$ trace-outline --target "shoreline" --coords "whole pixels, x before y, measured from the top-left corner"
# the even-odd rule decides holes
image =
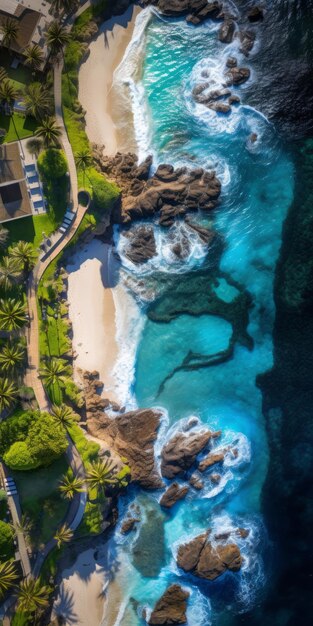
[[[79,86],[78,99],[85,110],[86,132],[90,141],[104,146],[104,153],[109,156],[114,155],[121,148],[125,140],[118,131],[117,123],[121,115],[121,111],[116,111],[116,100],[113,96],[113,77],[115,69],[120,65],[133,34],[136,18],[142,9],[136,5],[131,5],[127,11],[121,16],[115,16],[103,23],[96,38],[89,44],[89,55],[81,66],[79,73]],[[127,126],[127,144],[134,149],[134,137],[132,119]]]

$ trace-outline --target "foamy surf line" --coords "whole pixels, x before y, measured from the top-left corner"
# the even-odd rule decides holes
[[[135,76],[142,64],[145,42],[145,32],[148,25],[154,14],[154,12],[151,7],[147,7],[137,16],[134,30],[132,38],[127,47],[123,58],[121,62],[115,70],[113,77],[113,85],[118,88],[121,95],[128,100],[130,100],[133,114],[135,138],[138,148],[138,153],[139,161],[143,160],[147,156],[150,143],[148,128],[149,130],[148,113],[145,106],[144,91],[143,85],[140,81],[136,81]]]

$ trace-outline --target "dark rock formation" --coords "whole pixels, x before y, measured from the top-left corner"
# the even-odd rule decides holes
[[[188,486],[182,486],[180,487],[178,483],[175,482],[170,485],[166,491],[162,496],[160,501],[160,505],[166,508],[170,508],[178,501],[184,498],[188,492],[189,488]]]
[[[231,105],[235,104],[239,104],[241,101],[239,96],[235,95],[231,95],[228,100],[229,104]]]
[[[214,19],[218,18],[221,10],[221,6],[217,0],[210,2],[206,0],[140,0],[145,7],[151,4],[157,7],[158,10],[166,16],[171,17],[175,17],[186,16],[186,20],[190,23],[196,25],[207,19]]]
[[[177,555],[177,564],[185,571],[207,580],[214,580],[228,570],[235,572],[240,570],[242,563],[242,559],[240,551],[237,545],[233,543],[221,543],[214,546],[208,539],[209,535],[209,531],[200,535],[188,543],[180,546]]]
[[[253,23],[263,20],[264,16],[264,12],[262,8],[258,6],[256,6],[249,10],[247,16],[249,20],[249,21]]]
[[[189,480],[189,484],[195,489],[197,490],[201,490],[204,486],[204,482],[202,481],[200,477],[197,473],[193,473],[190,478]]]
[[[248,80],[250,78],[251,72],[249,68],[239,67],[235,67],[230,69],[229,70],[226,74],[227,79],[227,83],[230,85],[238,85],[242,84]]]
[[[198,466],[198,471],[203,472],[209,468],[217,464],[223,463],[224,461],[225,455],[225,451],[221,451],[216,453],[212,452],[201,461]]]
[[[123,534],[127,534],[134,529],[135,525],[141,520],[139,518],[129,517],[127,517],[123,522],[121,526],[121,533]]]
[[[216,206],[221,190],[221,185],[214,172],[209,172],[199,168],[191,170],[184,168],[175,169],[170,165],[164,164],[159,166],[155,174],[149,178],[149,174],[151,163],[151,156],[143,164],[138,165],[137,155],[117,153],[113,158],[104,156],[100,147],[94,146],[94,154],[96,163],[105,174],[115,179],[122,191],[122,200],[120,205],[113,214],[114,221],[125,225],[135,219],[148,218],[160,213],[160,224],[170,226],[177,217],[182,218],[186,212],[201,210],[209,211]]]
[[[90,434],[107,442],[109,446],[121,456],[126,458],[131,470],[131,475],[132,481],[138,482],[142,487],[149,489],[153,489],[161,487],[163,483],[158,473],[155,462],[153,445],[156,439],[161,416],[161,412],[150,409],[140,409],[142,410],[133,411],[111,418],[104,413],[100,414],[95,417],[87,420],[87,429]]]
[[[219,40],[223,43],[224,43],[228,44],[232,42],[235,30],[235,22],[232,20],[228,20],[224,21],[219,30],[218,35]]]
[[[134,263],[137,264],[143,263],[152,258],[156,255],[156,246],[153,227],[145,225],[143,226],[137,226],[128,231],[124,232],[124,236],[128,238],[129,244],[125,251],[125,256]]]
[[[214,435],[211,431],[207,430],[201,430],[203,431],[191,432],[187,434],[179,432],[172,437],[164,446],[161,453],[161,472],[164,477],[169,478],[173,478],[177,476],[183,476],[186,470],[192,467],[199,453],[206,448]]]
[[[186,624],[187,620],[186,616],[187,604],[187,600],[189,596],[189,593],[183,590],[181,586],[177,584],[174,584],[168,587],[168,588],[156,604],[151,614],[148,624],[151,626],[165,626]]]
[[[188,226],[188,228],[196,232],[203,243],[210,245],[217,235],[216,231],[201,226],[193,221],[187,216],[186,218],[186,222]]]
[[[247,57],[252,48],[253,48],[256,36],[254,32],[249,30],[244,30],[246,31],[240,31],[238,35],[240,40],[240,51],[246,55]]]
[[[229,104],[220,102],[210,103],[209,108],[211,109],[218,113],[228,114],[231,110],[231,106]]]
[[[226,62],[226,66],[229,68],[233,68],[237,66],[238,62],[236,58],[234,57],[228,57],[227,61]]]

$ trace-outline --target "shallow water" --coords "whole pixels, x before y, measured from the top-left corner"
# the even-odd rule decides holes
[[[253,347],[236,339],[232,357],[224,362],[206,367],[199,366],[202,356],[211,356],[227,349],[232,333],[230,322],[214,314],[194,315],[194,302],[190,301],[190,314],[175,315],[170,322],[154,320],[150,313],[154,305],[140,300],[139,282],[159,296],[164,312],[177,302],[178,293],[174,285],[183,284],[182,276],[188,271],[192,277],[204,271],[207,260],[197,241],[192,241],[192,252],[186,263],[175,264],[165,251],[169,236],[179,236],[179,226],[165,232],[156,225],[156,237],[160,244],[158,257],[144,267],[134,267],[123,255],[123,238],[121,234],[117,244],[123,263],[124,279],[132,278],[134,294],[140,306],[140,322],[143,328],[137,350],[134,378],[130,392],[138,407],[161,406],[166,414],[156,447],[158,453],[171,431],[183,426],[185,418],[195,414],[207,426],[224,431],[217,447],[234,442],[239,452],[237,460],[227,458],[221,473],[221,481],[217,488],[206,477],[204,490],[199,493],[193,491],[167,515],[162,514],[157,504],[160,494],[141,495],[134,491],[121,506],[121,516],[131,500],[139,500],[143,518],[154,519],[161,528],[162,555],[155,554],[153,526],[146,542],[146,549],[151,551],[151,560],[159,560],[158,571],[147,577],[132,554],[138,535],[143,532],[144,522],[134,536],[116,535],[118,560],[122,563],[117,578],[122,575],[126,606],[131,604],[133,624],[141,624],[140,614],[143,605],[152,607],[169,582],[180,582],[189,588],[188,626],[206,626],[211,623],[220,623],[230,615],[247,611],[257,602],[268,575],[264,555],[268,540],[260,511],[260,496],[267,469],[268,454],[261,394],[256,384],[256,377],[271,367],[273,359],[272,331],[274,315],[273,292],[274,271],[281,242],[282,225],[293,196],[293,166],[291,153],[284,148],[273,124],[265,118],[260,100],[251,108],[247,94],[256,78],[252,54],[248,61],[240,55],[237,42],[226,46],[217,41],[216,26],[209,22],[195,29],[182,20],[164,20],[145,11],[140,15],[135,36],[138,54],[131,48],[132,59],[144,54],[141,80],[130,84],[140,154],[154,153],[154,166],[161,162],[216,169],[223,184],[221,203],[213,215],[200,218],[205,222],[209,220],[225,239],[215,291],[221,301],[233,303],[238,295],[248,290],[252,298],[247,331],[253,341]],[[240,573],[224,575],[212,584],[182,574],[175,564],[175,551],[180,543],[210,527],[222,531],[239,525],[250,528],[249,539],[240,543],[245,562]],[[226,57],[233,54],[252,70],[250,82],[236,89],[243,101],[227,116],[219,115],[194,102],[191,93],[204,71],[208,71],[215,87],[222,86]],[[199,355],[195,368],[187,370],[181,367],[190,351]],[[203,298],[210,284],[209,272],[208,279],[201,282],[203,293],[193,293],[194,299]],[[259,136],[254,145],[248,138],[253,131]],[[120,617],[119,623],[124,626],[129,623],[129,617]],[[126,56],[124,63],[129,71],[130,57]],[[120,78],[126,70],[122,66],[118,73]],[[257,40],[255,52],[262,43]],[[162,285],[160,293],[155,285]]]

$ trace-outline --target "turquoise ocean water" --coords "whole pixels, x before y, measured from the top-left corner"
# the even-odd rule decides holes
[[[168,514],[162,513],[157,502],[161,493],[144,493],[134,490],[121,505],[121,517],[132,501],[140,502],[143,521],[134,534],[124,537],[117,532],[114,550],[118,562],[117,578],[123,588],[124,601],[118,621],[123,626],[143,624],[140,615],[143,606],[151,607],[170,582],[178,582],[189,588],[188,626],[231,623],[230,616],[251,609],[266,583],[267,570],[263,559],[269,541],[260,511],[261,489],[267,472],[268,454],[261,394],[256,385],[256,377],[272,366],[272,328],[274,317],[273,289],[274,271],[280,247],[282,225],[293,196],[293,160],[279,138],[275,128],[257,108],[252,108],[245,93],[258,78],[253,63],[253,55],[247,60],[240,55],[237,42],[226,46],[217,41],[217,26],[207,23],[194,29],[183,20],[164,20],[155,15],[147,20],[147,13],[141,13],[130,52],[140,49],[143,66],[141,78],[131,86],[138,144],[141,157],[152,152],[155,165],[166,162],[178,166],[215,168],[222,182],[221,205],[203,221],[212,224],[223,238],[224,246],[219,266],[221,275],[215,288],[218,297],[228,303],[233,301],[241,290],[247,290],[252,297],[247,330],[253,341],[252,350],[237,342],[231,359],[215,366],[173,372],[182,362],[190,350],[198,354],[211,355],[227,348],[232,332],[231,323],[216,315],[177,314],[169,323],[153,321],[149,315],[150,304],[139,299],[143,329],[136,350],[135,374],[131,394],[138,407],[162,407],[166,413],[156,447],[157,454],[172,431],[183,428],[189,416],[197,416],[204,425],[224,431],[217,448],[233,442],[238,450],[238,458],[227,460],[221,472],[222,480],[216,487],[206,477],[204,491],[192,492]],[[251,528],[248,540],[238,541],[245,559],[241,573],[224,575],[213,583],[200,581],[181,572],[175,564],[175,552],[179,544],[210,527],[223,531],[239,526]],[[191,250],[186,262],[176,262],[166,251],[169,238],[180,239],[183,228],[179,225],[166,232],[156,225],[155,229],[159,252],[159,256],[145,267],[132,266],[123,255],[123,236],[118,243],[124,275],[148,286],[162,285],[159,295],[166,294],[170,306],[175,297],[175,285],[200,273],[210,260],[199,241],[190,236]],[[252,70],[250,82],[236,90],[242,99],[242,104],[234,107],[228,116],[218,115],[193,101],[191,93],[205,71],[216,87],[222,86],[226,57],[233,54]],[[138,547],[138,536],[145,547],[144,553],[156,564],[150,575],[134,555]],[[249,139],[251,133],[257,133],[258,139],[254,145]],[[149,520],[150,533],[145,533],[145,519]],[[204,279],[200,288],[205,291],[207,287]],[[263,44],[257,40],[255,51]]]

